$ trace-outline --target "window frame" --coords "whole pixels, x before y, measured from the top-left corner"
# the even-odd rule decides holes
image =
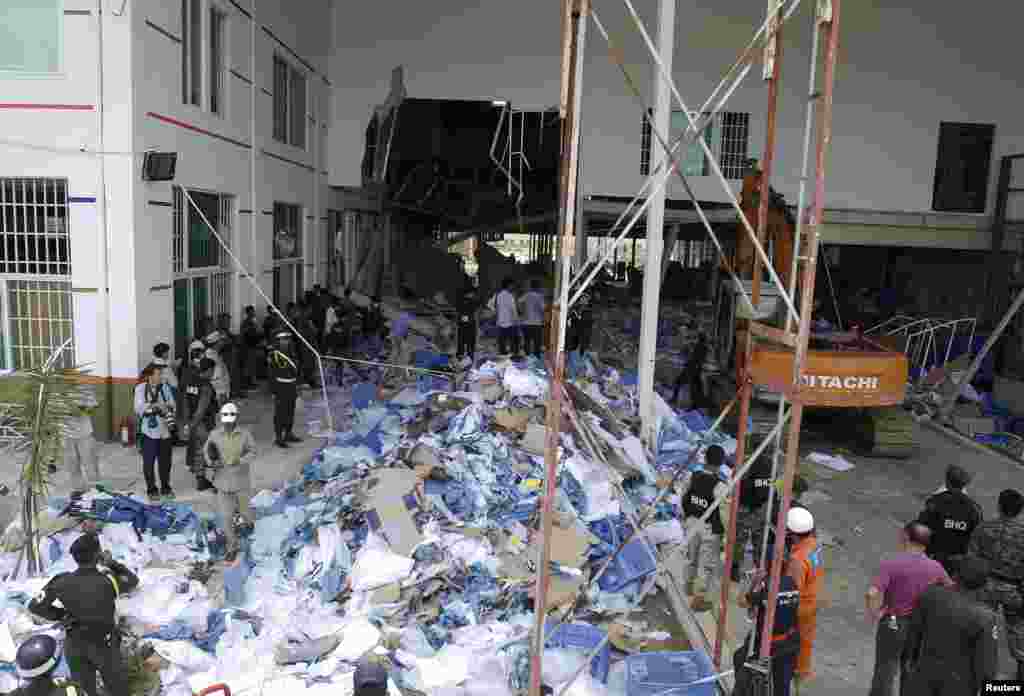
[[[57,22],[57,65],[55,70],[49,71],[22,70],[0,66],[0,76],[4,79],[58,79],[66,77],[65,24],[66,0],[53,0],[56,6]]]
[[[310,113],[310,82],[308,73],[294,64],[276,51],[273,58],[273,113],[272,136],[275,141],[306,152],[310,146],[310,130],[308,121]],[[297,115],[294,108],[296,104],[294,86],[300,79],[303,91],[301,103],[302,113]],[[295,136],[297,132],[301,132],[301,143]],[[281,70],[283,70],[283,79],[279,84],[279,79]]]
[[[746,160],[750,160],[750,112],[720,111],[704,130],[702,137],[715,157],[726,178],[731,181],[742,180],[745,167],[740,167],[740,176],[733,177],[728,174],[735,174],[736,167],[723,162],[724,145],[727,133],[725,128],[726,114],[745,123],[745,146]],[[683,151],[677,150],[676,155],[680,162],[684,175],[689,177],[700,176],[712,176],[712,170],[704,153],[697,141],[693,141]],[[650,108],[648,114],[644,119],[641,140],[640,170],[641,176],[648,177],[653,169],[653,150],[654,144],[653,127],[648,119],[652,117]],[[670,112],[670,136],[668,142],[670,146],[681,130],[685,131],[689,124],[681,110],[675,109]],[[704,114],[692,113],[693,118],[699,121]],[[660,141],[656,147],[661,147]]]
[[[995,157],[996,123],[941,121],[939,125],[931,204],[931,211],[938,213],[983,215],[988,211]],[[987,159],[984,164],[984,175],[979,191],[980,207],[976,205],[969,209],[962,205],[951,205],[943,188],[940,192],[943,182],[944,170],[940,168],[945,159],[943,135],[955,129],[961,132],[966,128],[979,132],[985,131],[989,140]],[[959,196],[962,203],[966,198],[967,191],[961,191]]]
[[[207,5],[201,0],[182,0],[181,11],[181,46],[182,76],[181,89],[182,103],[186,106],[202,109],[206,106],[206,91],[205,86],[206,74],[204,56],[207,42],[205,29],[206,23],[204,9]],[[198,27],[195,25],[194,18],[198,14],[199,19]]]

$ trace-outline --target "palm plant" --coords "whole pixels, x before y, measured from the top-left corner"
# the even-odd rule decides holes
[[[71,420],[83,414],[85,391],[80,379],[87,372],[83,369],[59,367],[61,354],[70,344],[70,339],[54,351],[42,366],[18,372],[0,380],[0,448],[11,460],[24,462],[20,476],[22,528],[25,540],[18,566],[23,559],[29,576],[42,572],[39,549],[38,526],[41,504],[45,501],[50,482],[50,464],[61,457]]]

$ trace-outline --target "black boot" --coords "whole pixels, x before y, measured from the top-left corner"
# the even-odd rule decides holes
[[[301,439],[296,436],[293,432],[289,432],[283,437],[284,442],[289,443],[298,443],[302,441]]]
[[[278,433],[274,444],[279,447],[284,448],[288,448],[289,446],[286,441],[286,433],[282,431]]]

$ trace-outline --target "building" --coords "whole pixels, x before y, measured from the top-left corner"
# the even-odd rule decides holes
[[[266,306],[261,291],[282,306],[331,273],[326,147],[332,91],[326,68],[332,48],[331,3],[327,0],[293,3],[275,0],[41,0],[4,10],[5,41],[0,50],[2,156],[0,160],[0,312],[0,367],[18,369],[36,364],[69,338],[64,364],[88,366],[95,380],[111,385],[110,422],[127,413],[128,394],[157,341],[171,342],[178,357],[204,317],[229,313],[236,327],[244,305]],[[177,153],[174,181],[143,181],[143,161],[146,151]],[[237,265],[203,224],[205,216],[242,264]]]
[[[1018,119],[1019,77],[1003,56],[1024,9],[986,0],[966,17],[959,7],[916,0],[899,7],[867,3],[844,3],[835,91],[835,107],[822,234],[825,244],[842,248],[829,252],[837,282],[866,282],[865,266],[880,284],[884,266],[903,279],[912,267],[917,285],[931,290],[918,299],[922,312],[967,315],[988,304],[985,279],[992,238],[1001,157],[1024,151],[1024,132]],[[468,30],[464,20],[435,24],[417,40],[409,26],[405,43],[379,51],[344,33],[335,60],[376,65],[379,84],[397,61],[407,64],[410,93],[457,99],[496,93],[517,103],[555,104],[559,96],[558,12],[548,2],[525,0],[514,8],[494,7],[473,13],[476,25],[498,27],[483,40],[459,41]],[[643,106],[636,102],[591,22],[586,43],[587,60],[583,70],[581,181],[595,229],[607,225],[642,186],[652,143],[643,126]],[[711,4],[677,1],[674,76],[688,107],[697,112],[764,20],[764,5],[735,1]],[[793,204],[797,197],[810,50],[812,2],[802,2],[783,30],[783,72],[773,186]],[[708,143],[737,189],[746,157],[758,158],[763,148],[767,90],[757,63],[708,135]],[[650,100],[652,60],[620,2],[595,6],[641,92]],[[698,199],[720,203],[725,200],[699,152],[692,148],[683,156]],[[336,131],[348,133],[350,119],[366,123],[366,113],[381,91],[357,103],[346,81],[346,103],[336,107]],[[427,27],[430,16],[451,16],[456,2],[440,0],[416,15]],[[339,161],[331,180],[345,183],[359,177],[355,162]],[[656,3],[635,3],[652,36],[656,35]],[[944,282],[954,261],[965,284],[954,289]],[[686,202],[686,194],[675,180],[669,187],[669,199]],[[690,225],[698,220],[668,212],[669,223]],[[367,17],[360,29],[384,26],[382,18]],[[1003,249],[1017,250],[1016,238],[1008,234]],[[522,50],[521,36],[531,36],[529,51]],[[677,130],[686,118],[674,117]]]

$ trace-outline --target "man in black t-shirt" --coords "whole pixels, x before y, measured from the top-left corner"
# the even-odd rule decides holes
[[[919,517],[919,521],[929,527],[932,533],[927,551],[927,555],[942,564],[951,577],[956,575],[956,562],[967,553],[971,536],[974,530],[984,519],[980,506],[966,494],[965,490],[971,479],[970,474],[958,465],[951,465],[946,472],[946,489],[929,497],[926,501],[925,508]]]

